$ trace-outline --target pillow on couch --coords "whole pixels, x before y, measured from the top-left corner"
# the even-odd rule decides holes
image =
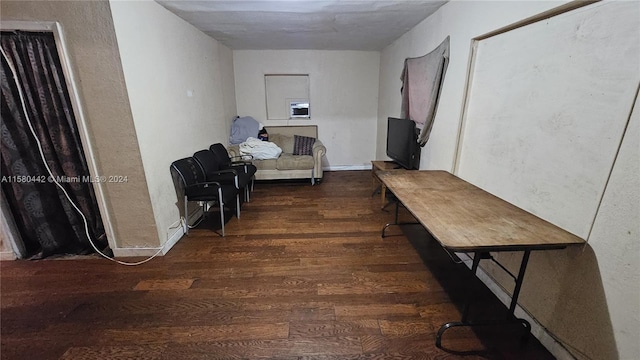
[[[316,140],[315,138],[306,136],[294,135],[294,144],[293,155],[313,155],[313,146]]]

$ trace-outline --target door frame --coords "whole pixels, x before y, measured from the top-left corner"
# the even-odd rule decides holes
[[[80,138],[91,178],[96,180],[101,175],[96,163],[93,148],[89,134],[82,100],[80,94],[67,46],[62,26],[59,22],[51,21],[2,21],[0,24],[0,30],[5,31],[26,31],[49,32],[53,34],[73,109]],[[98,205],[109,246],[113,250],[117,248],[117,243],[105,194],[104,183],[95,180],[92,184]]]

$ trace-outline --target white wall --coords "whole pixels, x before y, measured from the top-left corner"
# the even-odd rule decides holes
[[[435,13],[405,34],[382,51],[380,63],[380,86],[378,116],[377,155],[378,159],[385,159],[387,117],[400,115],[401,102],[400,93],[401,84],[400,77],[405,58],[422,56],[437,47],[447,36],[451,36],[450,59],[433,128],[429,141],[422,151],[421,160],[421,169],[436,169],[451,170],[454,158],[467,69],[471,39],[562,4],[564,2],[525,2],[517,1],[513,2],[485,1],[479,2],[461,1],[447,3]]]
[[[640,171],[640,99],[636,98],[634,109],[599,210],[589,241],[599,259],[599,268],[602,278],[604,290],[619,353],[621,359],[635,359],[640,355],[640,283]]]
[[[12,1],[2,0],[0,4],[0,14],[2,22],[14,20],[40,22],[56,21],[62,25],[70,63],[74,76],[92,146],[93,159],[101,175],[112,175],[127,176],[129,182],[103,183],[103,187],[110,223],[115,235],[109,241],[114,252],[123,247],[147,247],[158,246],[159,240],[156,233],[147,229],[156,228],[137,139],[125,84],[109,2],[105,1]],[[103,212],[103,221],[107,221]]]
[[[639,195],[638,144],[639,140],[637,108],[628,129],[595,221],[588,245],[581,249],[575,248],[557,251],[534,252],[530,260],[519,303],[528,312],[575,356],[579,358],[608,359],[636,359],[639,353],[640,317],[639,313],[640,291],[638,250],[639,238]],[[377,150],[378,158],[384,158],[386,127],[386,117],[400,115],[399,77],[405,58],[423,55],[433,49],[447,36],[451,35],[451,57],[431,138],[422,153],[421,169],[444,169],[452,172],[465,87],[471,39],[561,5],[566,2],[450,2],[381,52]],[[512,281],[493,265],[482,266],[494,279],[493,287],[506,289],[509,293],[513,287]],[[520,255],[500,254],[499,260],[512,270],[519,264]],[[610,19],[612,26],[617,19]],[[511,180],[505,177],[505,184]]]
[[[473,78],[469,86],[461,146],[456,169],[457,175],[584,239],[588,236],[627,122],[640,79],[640,33],[639,29],[640,6],[631,2],[600,2],[479,41],[474,55]],[[611,25],[611,19],[616,19],[616,26]]]
[[[172,161],[192,155],[196,151],[207,148],[214,142],[227,142],[231,118],[235,115],[235,99],[232,51],[153,1],[110,1],[118,44],[130,102],[158,233],[162,244],[176,231],[169,229],[180,220],[180,212],[169,168]]]
[[[318,125],[319,137],[327,149],[324,167],[329,169],[354,168],[366,168],[375,157],[375,146],[377,110],[379,59],[379,52],[344,51],[285,50],[235,50],[234,55],[235,87],[238,116],[251,116],[267,125],[300,125],[311,124]],[[310,88],[310,109],[311,119],[281,121],[267,120],[265,94],[264,74],[309,74]]]

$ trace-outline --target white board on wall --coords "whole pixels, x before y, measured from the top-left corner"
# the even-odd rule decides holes
[[[583,238],[588,236],[627,122],[640,80],[640,2],[599,2],[478,41],[469,85],[456,173],[460,177],[518,206]]]
[[[309,103],[309,87],[310,83],[308,74],[299,75],[289,74],[284,75],[272,74],[274,75],[264,74],[265,82],[266,106],[267,120],[288,120],[291,118],[290,109],[290,102],[297,101]]]

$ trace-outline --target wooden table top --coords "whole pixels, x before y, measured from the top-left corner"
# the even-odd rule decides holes
[[[401,166],[391,161],[375,160],[372,161],[372,166],[377,170],[404,170]]]
[[[475,186],[445,171],[380,171],[377,176],[396,196],[422,225],[446,248],[456,251],[507,251],[561,248],[573,244],[585,244],[584,240]]]

